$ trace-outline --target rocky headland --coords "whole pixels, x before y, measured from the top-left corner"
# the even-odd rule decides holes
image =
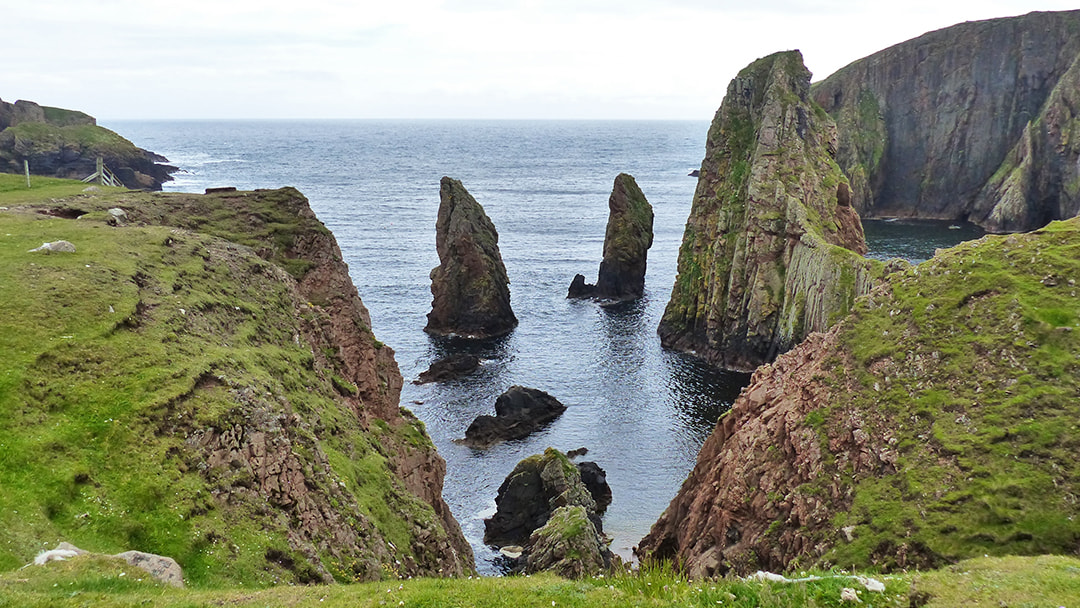
[[[751,64],[733,79],[709,130],[705,155],[679,255],[677,279],[658,331],[665,347],[691,352],[719,366],[746,372],[790,349],[811,332],[825,330],[850,310],[856,297],[869,291],[880,265],[861,257],[866,249],[860,218],[851,206],[849,183],[834,159],[837,133],[834,121],[810,100],[810,74],[797,50],[770,55]]]
[[[587,284],[583,275],[576,275],[568,291],[568,298],[596,298],[601,300],[620,301],[639,299],[644,293],[647,253],[653,242],[653,210],[632,176],[622,173],[616,177],[609,200],[609,216],[606,228],[602,259],[596,285]]]
[[[177,168],[166,164],[166,157],[139,148],[111,130],[98,126],[94,118],[82,112],[38,105],[33,102],[21,100],[11,103],[0,100],[0,172],[24,173],[24,161],[28,162],[31,174],[74,179],[82,179],[96,172],[96,159],[101,156],[105,166],[129,189],[161,190],[162,183],[172,180],[171,173],[177,172]]]
[[[186,580],[199,585],[374,580],[392,576],[456,576],[473,572],[472,552],[441,495],[445,467],[420,422],[398,404],[402,380],[391,349],[377,340],[335,240],[295,189],[197,195],[130,192],[71,196],[2,210],[6,233],[0,290],[6,357],[0,433],[8,457],[1,462],[6,488],[1,494],[0,565],[29,562],[45,539],[71,539],[86,549],[108,553],[127,548],[172,557],[183,567]],[[73,242],[75,252],[27,253],[43,240]],[[115,222],[114,209],[125,211],[126,223]]]
[[[977,555],[1077,554],[1080,523],[1076,501],[1080,486],[1073,461],[1080,442],[1076,424],[1080,409],[1080,218],[1021,235],[991,236],[941,252],[926,263],[894,273],[858,303],[851,315],[826,333],[815,334],[772,364],[759,367],[731,410],[721,418],[680,491],[638,549],[642,558],[678,560],[695,577],[835,566],[891,570],[932,568]]]
[[[1080,127],[1075,103],[1080,55],[1080,11],[1036,12],[1018,17],[964,23],[920,36],[855,62],[813,86],[813,97],[840,124],[836,158],[852,184],[852,204],[863,217],[903,217],[969,220],[992,232],[1032,230],[1052,220],[1070,218],[1080,211],[1080,187],[1076,165]]]
[[[432,335],[479,339],[499,337],[511,332],[519,323],[510,306],[509,280],[498,247],[498,233],[479,203],[469,194],[460,181],[443,176],[440,186],[440,204],[436,225],[436,243],[440,265],[431,271],[432,310],[428,315],[428,322],[424,330]]]

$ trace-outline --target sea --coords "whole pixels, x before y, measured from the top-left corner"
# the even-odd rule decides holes
[[[332,230],[371,318],[376,337],[393,348],[405,382],[401,399],[423,422],[448,466],[443,495],[475,551],[479,573],[498,576],[507,565],[496,549],[483,545],[484,518],[493,515],[498,487],[521,459],[552,447],[564,451],[581,448],[605,470],[614,498],[602,521],[615,551],[625,559],[662,513],[693,466],[702,443],[750,377],[717,370],[692,357],[663,349],[655,332],[674,282],[678,251],[697,180],[687,174],[701,166],[708,126],[707,121],[456,121],[327,120],[113,121],[101,122],[143,148],[162,154],[180,170],[165,191],[202,192],[208,187],[267,188],[294,186],[305,194],[318,217]],[[441,176],[458,178],[484,208],[498,230],[500,250],[510,278],[512,307],[521,324],[510,336],[483,344],[461,345],[430,337],[422,331],[431,302],[429,272],[436,266],[435,225]],[[649,252],[645,296],[638,302],[612,308],[566,298],[567,287],[578,272],[594,283],[601,258],[610,194],[616,175],[631,173],[654,209],[654,243]],[[569,407],[561,417],[529,437],[479,451],[456,443],[475,416],[494,413],[495,398],[514,384],[545,390]],[[932,256],[934,250],[982,235],[968,223],[879,221],[865,223],[872,258],[906,258],[916,264]],[[436,359],[461,348],[478,354],[484,360],[478,374],[441,384],[414,385],[410,383]]]

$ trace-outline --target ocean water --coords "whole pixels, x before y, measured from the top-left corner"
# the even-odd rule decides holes
[[[200,193],[207,187],[270,188],[295,185],[307,196],[320,219],[334,232],[379,339],[394,348],[406,383],[401,399],[424,423],[448,466],[444,496],[476,552],[478,569],[487,575],[501,572],[497,553],[483,544],[483,518],[492,515],[497,488],[519,460],[553,446],[563,451],[583,447],[606,472],[614,496],[603,523],[615,551],[626,558],[678,490],[719,415],[727,409],[749,377],[712,369],[691,357],[662,350],[655,332],[674,281],[678,249],[697,179],[686,175],[701,165],[707,122],[617,121],[113,121],[106,125],[144,148],[163,154],[183,170],[164,189]],[[438,262],[433,238],[442,175],[458,178],[485,209],[500,233],[499,245],[511,282],[512,305],[521,325],[505,339],[472,346],[452,345],[422,332],[431,302],[429,272]],[[645,298],[614,310],[564,297],[573,275],[582,273],[593,283],[601,257],[609,194],[616,174],[631,173],[655,209],[654,244],[649,253]],[[454,443],[478,414],[491,414],[496,397],[515,383],[548,391],[569,407],[560,418],[528,438],[477,451]],[[928,258],[935,249],[970,237],[969,229],[881,222],[867,229],[874,257]],[[432,362],[456,348],[472,350],[485,360],[480,372],[455,382],[417,386],[409,383]]]

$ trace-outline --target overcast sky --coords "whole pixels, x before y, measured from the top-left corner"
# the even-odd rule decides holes
[[[103,119],[140,118],[614,118],[711,119],[730,79],[753,59],[778,51],[799,48],[816,79],[887,46],[963,21],[1018,15],[1034,10],[1070,10],[1076,2],[1044,0],[905,0],[901,2],[834,0],[230,0],[4,0],[4,67],[0,75],[0,97],[82,110]]]

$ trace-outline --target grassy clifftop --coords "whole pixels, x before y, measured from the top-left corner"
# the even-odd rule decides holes
[[[195,586],[374,579],[444,571],[448,576],[472,570],[466,544],[441,511],[446,505],[395,471],[425,471],[436,488],[441,486],[442,466],[420,422],[397,410],[398,374],[390,351],[375,340],[355,292],[323,293],[303,285],[309,275],[322,273],[319,285],[351,285],[331,237],[294,189],[238,194],[228,197],[112,192],[27,202],[25,192],[0,183],[0,245],[0,514],[0,571],[22,566],[43,548],[65,540],[89,550],[108,553],[136,549],[175,557]],[[27,253],[44,242],[63,239],[74,243],[77,253]],[[126,208],[131,222],[116,227],[108,222],[110,207]],[[61,192],[70,187],[59,181],[44,185],[40,193]]]

